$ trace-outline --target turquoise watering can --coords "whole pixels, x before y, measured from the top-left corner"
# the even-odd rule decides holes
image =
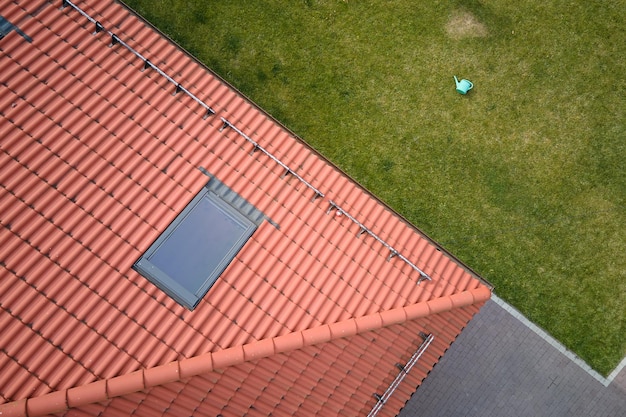
[[[464,79],[463,79],[459,81],[455,75],[454,78],[456,85],[456,91],[463,95],[467,94],[467,92],[473,88],[473,83],[468,80]]]

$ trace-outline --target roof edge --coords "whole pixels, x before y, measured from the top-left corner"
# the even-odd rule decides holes
[[[487,301],[491,296],[491,289],[482,285],[474,289],[424,302],[380,312],[339,322],[308,329],[200,355],[190,358],[174,361],[167,364],[140,370],[131,373],[89,383],[82,386],[55,391],[35,398],[23,399],[0,405],[0,416],[5,417],[37,417],[62,412],[68,409],[109,400],[113,398],[141,391],[156,386],[240,364],[334,340],[348,337],[412,320]]]
[[[431,244],[451,258],[471,275],[493,291],[495,287],[493,284],[459,258],[448,250],[387,203],[370,191],[352,176],[317,150],[285,124],[266,111],[247,95],[240,90],[188,51],[181,45],[146,19],[134,9],[124,2],[124,0],[117,0],[117,2],[131,12],[134,16],[148,27],[157,33],[181,51],[197,64],[238,94],[251,104],[254,108],[283,129],[315,155],[356,184],[370,197],[383,206],[407,225],[419,234]]]

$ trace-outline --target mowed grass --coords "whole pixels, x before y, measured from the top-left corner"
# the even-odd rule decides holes
[[[626,2],[514,0],[393,1],[320,0],[284,1],[130,0],[128,4],[395,209],[497,286],[495,291],[606,376],[626,354],[626,163],[625,90]],[[455,93],[453,75],[470,79],[476,86],[466,97]]]

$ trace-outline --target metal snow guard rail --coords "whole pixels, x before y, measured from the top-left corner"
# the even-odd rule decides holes
[[[397,365],[401,370],[382,396],[374,394],[378,401],[368,415],[368,417],[375,417],[393,393],[404,379],[408,373],[417,362],[421,356],[432,342],[434,338],[433,334],[429,334],[415,352],[404,367],[397,363]]]
[[[111,36],[111,45],[120,44],[144,62],[143,70],[150,68],[154,69],[158,73],[170,82],[175,85],[175,94],[179,92],[183,92],[203,107],[207,112],[204,117],[204,118],[216,113],[213,109],[185,88],[179,83],[134,49],[112,32],[108,30],[98,21],[93,18],[69,0],[62,0],[62,9],[66,6],[70,6],[95,25],[95,30],[94,34],[105,31]]]
[[[349,218],[353,223],[357,224],[360,228],[359,235],[363,233],[367,233],[384,246],[391,252],[388,258],[387,257],[388,262],[392,258],[396,256],[402,260],[410,266],[420,274],[420,278],[417,283],[419,285],[421,281],[425,279],[431,281],[431,277],[423,271],[413,263],[401,254],[395,249],[371,230],[361,223],[338,205],[334,201],[330,200],[329,202],[331,206],[329,209],[329,211],[334,208],[339,212]]]
[[[221,118],[223,125],[220,131],[227,127],[231,128],[233,130],[253,145],[254,145],[254,150],[259,150],[262,152],[279,165],[286,170],[287,173],[292,175],[307,186],[309,188],[315,192],[314,199],[325,196],[323,193],[302,177],[280,160],[252,139],[223,117]]]

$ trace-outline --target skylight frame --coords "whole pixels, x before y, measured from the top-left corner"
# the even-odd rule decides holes
[[[255,231],[259,224],[236,209],[209,188],[203,188],[135,263],[132,268],[153,283],[180,304],[189,309],[193,310],[240,251]],[[163,249],[165,244],[176,232],[205,199],[217,210],[227,218],[241,227],[241,232],[235,241],[211,270],[206,272],[206,276],[195,291],[191,291],[180,283],[177,279],[166,272],[152,261],[159,251]]]

